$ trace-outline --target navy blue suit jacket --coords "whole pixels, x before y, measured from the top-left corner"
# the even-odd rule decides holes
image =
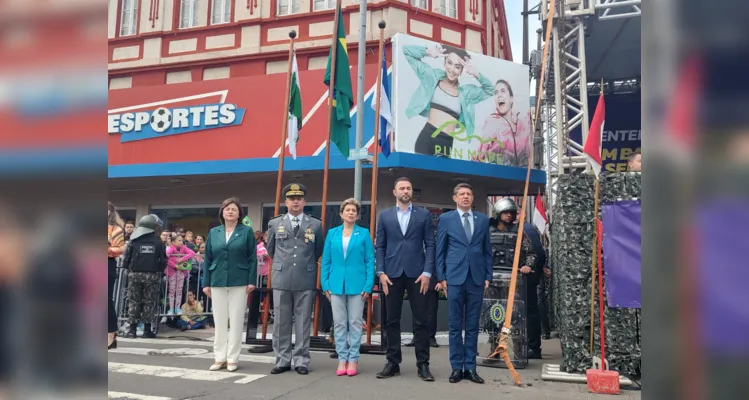
[[[424,272],[434,275],[435,271],[434,257],[435,259],[434,227],[431,215],[427,210],[421,207],[413,206],[405,235],[402,233],[396,212],[397,206],[382,211],[378,218],[376,236],[376,271],[385,273],[389,278],[397,278],[404,274],[410,278],[417,278]]]
[[[475,284],[484,287],[485,280],[491,281],[493,276],[492,265],[492,253],[489,229],[489,218],[484,214],[473,211],[473,233],[469,243],[464,229],[461,214],[454,210],[440,216],[438,225],[436,259],[437,277],[439,281],[447,281],[447,285],[461,285],[465,282],[469,268]]]

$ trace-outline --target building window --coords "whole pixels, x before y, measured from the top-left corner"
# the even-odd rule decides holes
[[[313,11],[327,10],[331,9],[335,9],[336,4],[335,0],[314,0]]]
[[[453,18],[457,18],[457,0],[441,0],[441,4],[440,9],[441,14]]]
[[[197,26],[198,22],[198,6],[199,0],[181,0],[180,11],[180,22],[179,29],[191,28]]]
[[[231,6],[232,0],[213,0],[212,7],[212,15],[211,24],[220,24],[229,23],[231,18]]]
[[[135,35],[137,32],[137,26],[138,0],[122,0],[122,10],[120,32],[120,36],[126,36]]]
[[[301,9],[301,0],[278,0],[278,4],[277,15],[282,16],[294,14],[299,13]],[[316,0],[315,5],[318,1]]]
[[[421,9],[428,10],[428,0],[411,0],[411,5]]]

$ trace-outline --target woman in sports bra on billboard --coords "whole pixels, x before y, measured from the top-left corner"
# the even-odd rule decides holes
[[[415,142],[414,153],[450,157],[454,140],[453,135],[460,133],[464,138],[474,133],[475,105],[494,95],[494,87],[489,79],[479,73],[472,64],[470,55],[463,49],[438,44],[433,46],[406,45],[403,51],[405,58],[420,80],[420,86],[411,97],[406,113],[408,119],[420,114],[428,119]],[[421,60],[426,57],[444,58],[444,69],[434,68]],[[477,79],[481,86],[459,83],[459,77],[465,73]]]

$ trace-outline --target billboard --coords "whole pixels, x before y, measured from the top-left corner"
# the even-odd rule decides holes
[[[527,66],[402,34],[396,34],[393,39],[393,80],[395,151],[511,166],[527,166],[531,134],[529,96],[529,71]]]
[[[602,154],[603,170],[610,172],[623,172],[627,170],[627,160],[633,153],[641,148],[641,96],[640,92],[609,95],[605,95],[606,115],[602,138]],[[589,119],[592,120],[599,96],[588,96]],[[583,143],[580,126],[570,132],[570,138],[578,143]]]

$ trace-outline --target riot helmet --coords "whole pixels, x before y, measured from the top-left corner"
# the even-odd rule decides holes
[[[139,220],[138,226],[135,230],[131,235],[131,240],[135,239],[146,234],[154,232],[161,229],[163,223],[157,215],[153,214],[150,214],[143,217]]]
[[[502,212],[510,212],[517,213],[518,207],[516,203],[513,199],[509,198],[502,198],[494,204],[494,211],[498,217]]]

